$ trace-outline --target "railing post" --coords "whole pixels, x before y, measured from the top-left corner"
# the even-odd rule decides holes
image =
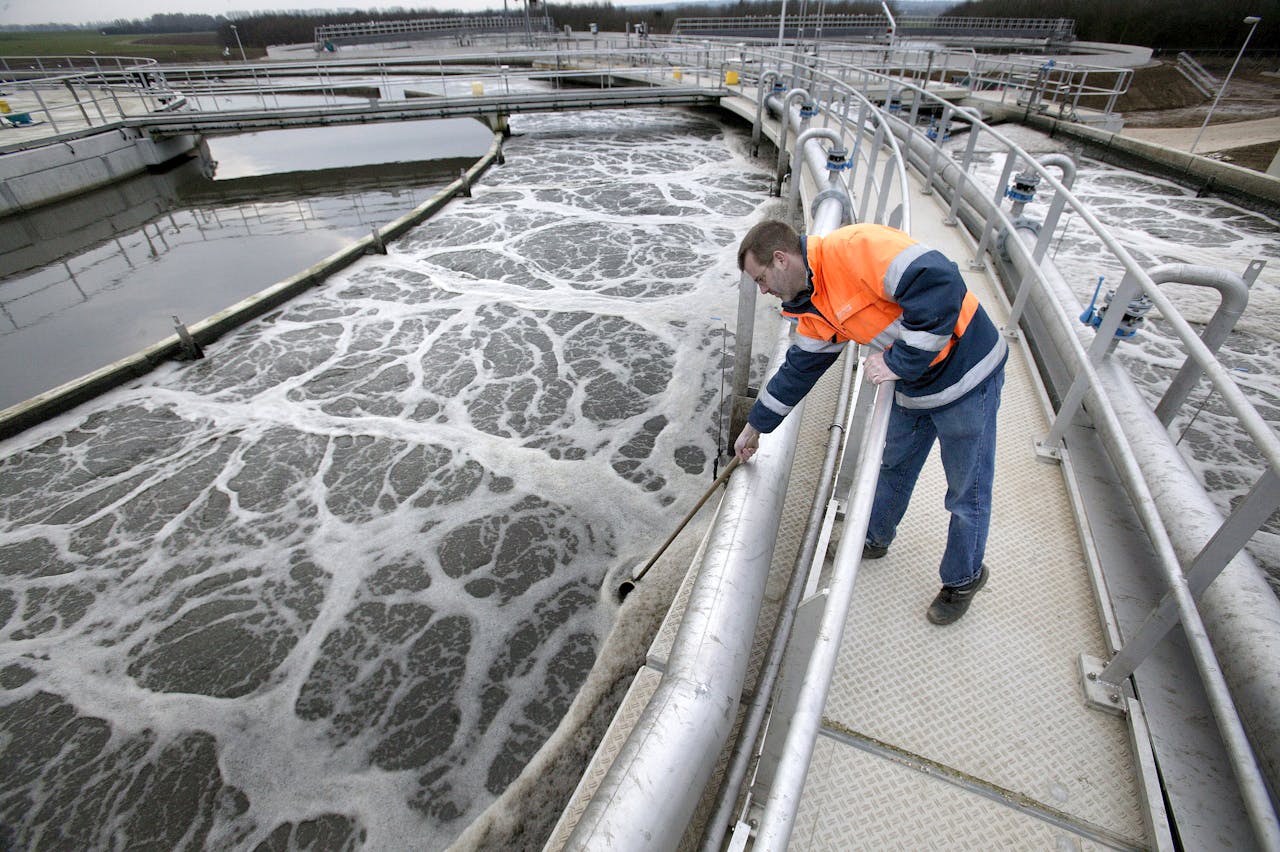
[[[859,212],[859,221],[865,221],[866,212],[870,197],[873,184],[878,156],[884,140],[885,126],[884,121],[877,121],[877,127],[872,143],[872,149],[868,156],[867,169]]]
[[[937,169],[937,161],[941,153],[941,148],[948,132],[953,109],[948,103],[943,112],[941,123],[938,129],[929,161],[929,167],[921,194],[929,195],[933,193],[932,185]]]
[[[1092,364],[1098,363],[1115,343],[1115,333],[1125,313],[1125,306],[1141,292],[1141,286],[1136,276],[1131,272],[1127,272],[1118,288],[1087,352],[1087,359]],[[1045,438],[1037,443],[1037,451],[1042,455],[1055,456],[1067,429],[1082,403],[1089,386],[1089,370],[1082,364],[1055,417],[1050,431]]]
[[[878,194],[875,216],[873,221],[878,224],[884,224],[884,214],[889,198],[888,188],[892,183],[891,179],[894,173],[897,160],[897,155],[890,155],[885,164],[881,182],[881,190]]]
[[[977,270],[985,269],[984,255],[990,242],[995,222],[1008,186],[1008,182],[1018,158],[1017,152],[1010,151],[1006,158],[1005,166],[993,197],[993,208],[986,218],[983,228],[982,235],[970,264],[970,268]]]
[[[730,418],[731,442],[734,436],[731,432],[737,424],[739,410],[741,410],[741,421],[745,422],[749,399],[749,384],[753,347],[753,334],[755,323],[755,313],[758,291],[755,282],[744,273],[740,276],[738,305],[735,332],[733,369],[731,386],[732,396],[732,408]]]
[[[51,126],[55,133],[61,132],[51,110],[45,103],[38,89],[33,86],[30,90],[40,105],[41,109],[48,118],[50,122]]]
[[[1218,576],[1280,505],[1280,479],[1273,470],[1268,468],[1195,558],[1187,571],[1186,582],[1192,596],[1198,598]],[[1119,684],[1131,675],[1178,622],[1176,601],[1172,592],[1166,592],[1159,604],[1147,617],[1139,628],[1105,665],[1099,679],[1109,684]]]

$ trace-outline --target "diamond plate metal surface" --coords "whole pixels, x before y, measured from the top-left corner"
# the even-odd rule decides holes
[[[1109,848],[1051,823],[955,785],[853,747],[820,736],[789,847],[800,852],[821,852],[856,849],[881,850],[1046,850],[1097,850]]]
[[[986,556],[991,578],[961,622],[940,629],[925,620],[925,611],[940,585],[937,568],[945,545],[948,516],[943,506],[946,483],[935,446],[888,556],[862,563],[826,710],[833,723],[1009,790],[1141,844],[1144,836],[1138,787],[1125,722],[1085,707],[1075,663],[1080,653],[1103,656],[1105,649],[1079,537],[1059,468],[1036,461],[1032,441],[1049,429],[1031,375],[1018,347],[1011,347],[997,436],[997,466],[991,531]],[[906,801],[877,815],[891,830],[923,812],[936,829],[940,821],[916,802]],[[965,275],[998,322],[1003,312],[980,277]],[[839,810],[827,810],[834,837],[851,828]],[[867,821],[866,807],[845,811],[859,822]],[[971,848],[995,848],[984,842]]]

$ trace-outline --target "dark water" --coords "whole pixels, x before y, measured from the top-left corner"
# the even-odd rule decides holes
[[[11,406],[155,343],[173,333],[173,317],[193,323],[294,274],[423,203],[487,150],[493,135],[477,121],[453,120],[385,126],[296,130],[213,138],[198,155],[159,174],[145,174],[25,215],[0,219],[0,408]]]
[[[769,178],[741,156],[742,136],[693,113],[638,111],[597,116],[549,116],[520,120],[504,166],[491,172],[475,195],[300,299],[217,343],[204,361],[171,365],[5,443],[0,454],[0,845],[21,848],[442,848],[499,793],[551,733],[582,680],[613,617],[599,590],[609,570],[638,561],[706,486],[714,453],[724,324],[737,293],[733,249]]]

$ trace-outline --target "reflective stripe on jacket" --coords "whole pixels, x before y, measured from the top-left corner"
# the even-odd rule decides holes
[[[804,244],[812,291],[782,306],[784,315],[797,321],[797,337],[784,362],[759,395],[747,420],[762,432],[772,431],[816,382],[851,340],[884,352],[886,366],[900,377],[895,400],[906,409],[937,409],[953,404],[980,384],[1004,363],[1008,346],[964,281],[955,264],[896,229],[863,223],[838,229],[825,237],[809,236]]]

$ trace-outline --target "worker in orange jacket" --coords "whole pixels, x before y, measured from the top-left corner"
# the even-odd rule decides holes
[[[933,624],[950,624],[962,616],[990,573],[983,560],[989,526],[995,450],[995,429],[1007,353],[1006,343],[951,261],[896,229],[874,224],[849,225],[824,236],[802,237],[783,221],[765,221],[752,228],[739,245],[738,267],[755,281],[761,292],[781,298],[783,314],[796,323],[797,337],[780,368],[762,389],[735,444],[735,453],[745,462],[756,452],[761,434],[771,432],[813,386],[851,340],[876,350],[866,360],[865,373],[873,383],[897,382],[884,454],[862,558],[878,559],[887,553],[934,440],[938,441],[948,485],[945,506],[951,515],[946,546],[939,569],[942,587],[925,614]]]

